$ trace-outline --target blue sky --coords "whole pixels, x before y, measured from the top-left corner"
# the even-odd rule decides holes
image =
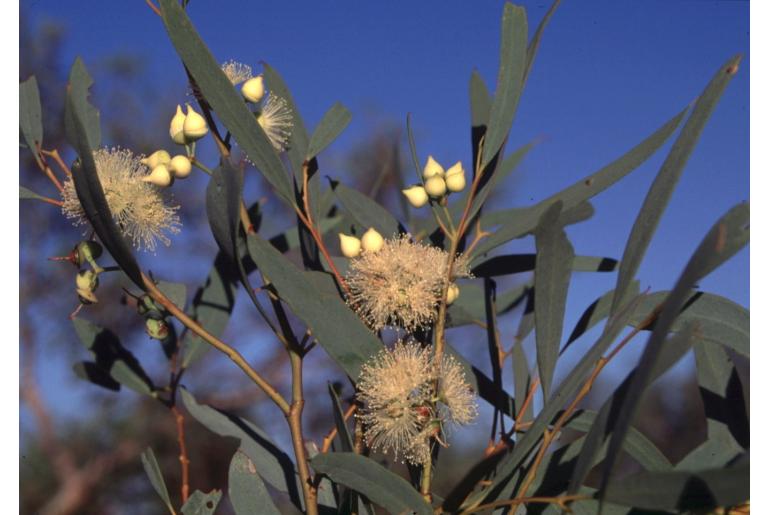
[[[715,220],[733,205],[749,198],[749,5],[748,1],[662,0],[636,1],[564,1],[549,26],[520,104],[509,142],[509,150],[537,138],[543,138],[504,190],[496,193],[497,206],[526,205],[540,200],[604,166],[630,148],[697,97],[720,65],[735,53],[744,53],[743,62],[701,137],[638,274],[643,288],[670,289],[692,252]],[[309,128],[314,127],[328,107],[339,100],[353,112],[353,122],[328,152],[338,156],[362,139],[374,120],[402,123],[411,111],[422,160],[430,153],[447,165],[461,159],[470,170],[468,79],[475,68],[493,88],[498,64],[500,19],[503,2],[426,1],[422,2],[241,2],[192,0],[188,13],[219,61],[234,59],[255,66],[266,60],[283,75]],[[21,7],[35,22],[48,18],[63,22],[69,34],[61,55],[67,64],[80,54],[87,64],[113,52],[129,50],[146,57],[159,88],[177,88],[181,102],[185,92],[183,71],[159,19],[140,1],[94,2],[22,1]],[[597,215],[590,221],[568,229],[577,254],[620,257],[630,228],[651,182],[665,156],[664,150],[617,186],[593,200]],[[702,288],[749,306],[748,248],[702,282]],[[614,286],[615,274],[576,274],[569,302],[566,333],[587,303]],[[521,2],[527,10],[531,35],[550,4],[546,0]],[[324,169],[324,154],[320,155],[323,172],[340,176],[337,170]],[[512,248],[531,249],[532,241],[523,241]],[[167,143],[167,134],[158,133],[159,142]]]

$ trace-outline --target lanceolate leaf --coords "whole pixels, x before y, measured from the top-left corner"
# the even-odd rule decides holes
[[[470,107],[471,113],[471,139],[473,152],[472,153],[472,165],[474,166],[478,159],[479,142],[486,132],[492,103],[492,99],[488,89],[483,79],[478,72],[479,71],[473,70],[469,84]]]
[[[337,102],[326,112],[313,133],[310,139],[306,156],[306,161],[315,157],[324,149],[335,140],[350,122],[352,117],[350,113],[341,103]]]
[[[448,327],[456,327],[473,323],[483,324],[485,319],[484,291],[481,287],[472,283],[463,283],[460,287],[460,296],[448,309]],[[523,300],[528,284],[516,286],[497,296],[496,303],[497,314],[500,315],[509,311]]]
[[[78,198],[85,214],[102,243],[110,253],[122,270],[139,288],[144,289],[140,270],[131,250],[113,219],[98,176],[93,156],[93,150],[99,141],[98,120],[98,112],[88,103],[86,98],[91,80],[79,58],[73,66],[70,76],[70,85],[66,100],[65,123],[65,130],[68,140],[75,149],[79,157],[72,167],[72,177]]]
[[[145,472],[149,478],[152,485],[155,490],[161,498],[169,511],[173,515],[175,512],[173,508],[163,476],[154,454],[152,448],[148,447],[141,455],[141,459]]]
[[[602,484],[600,490],[605,490],[610,480],[612,472],[617,461],[618,452],[636,412],[641,398],[653,375],[659,360],[665,339],[695,284],[747,244],[749,237],[749,204],[739,204],[722,217],[711,229],[694,253],[672,291],[667,298],[648,341],[627,394],[619,410],[615,427],[610,443],[603,472]]]
[[[80,318],[74,318],[73,323],[76,333],[83,344],[91,353],[95,359],[96,365],[109,374],[112,379],[136,392],[151,395],[154,391],[154,385],[134,356],[122,346],[119,339],[112,331],[100,327]]]
[[[518,104],[523,84],[523,76],[526,65],[527,42],[528,32],[526,14],[524,8],[506,2],[504,8],[501,32],[500,61],[495,94],[489,117],[489,122],[484,141],[480,170],[485,169],[502,147],[510,130]]]
[[[20,185],[19,188],[19,200],[28,200],[30,199],[35,200],[43,200],[44,197],[25,187]]]
[[[36,144],[41,144],[43,139],[43,132],[41,108],[38,86],[35,76],[31,77],[19,85],[19,121],[20,127],[23,137],[36,160],[39,160],[36,149]]]
[[[335,194],[345,208],[352,216],[365,230],[371,227],[378,231],[383,237],[388,238],[395,236],[402,232],[399,222],[383,207],[374,200],[363,194],[338,182],[332,182],[331,186]]]
[[[353,439],[350,433],[344,418],[344,414],[340,400],[331,382],[328,386],[329,393],[332,403],[332,411],[335,424],[342,451],[347,452],[353,452]]]
[[[726,87],[737,70],[741,55],[732,58],[721,67],[699,98],[695,105],[691,114],[674,144],[649,190],[629,236],[621,262],[616,289],[616,295],[622,298],[628,285],[633,279],[637,271],[677,183],[707,121]],[[613,303],[613,313],[619,305],[619,299]]]
[[[182,506],[181,511],[183,515],[213,515],[216,511],[216,509],[221,498],[222,492],[218,490],[213,490],[208,493],[204,493],[196,489],[188,499],[186,503]]]
[[[297,482],[298,478],[291,458],[276,445],[264,431],[246,419],[240,418],[199,403],[195,399],[184,387],[180,392],[185,407],[192,416],[211,431],[222,436],[232,437],[240,440],[240,448],[249,457],[256,467],[257,471],[264,480],[280,491],[287,492],[292,500],[297,506],[301,506],[301,490]]]
[[[472,273],[474,277],[494,277],[498,276],[532,271],[535,267],[536,258],[537,254],[509,254],[490,258],[474,267]],[[618,261],[611,258],[588,256],[574,256],[571,265],[571,270],[578,272],[607,272],[614,271]]]
[[[244,451],[238,450],[231,460],[228,475],[228,495],[236,515],[250,515],[258,513],[268,515],[279,515],[280,511],[276,507],[260,476],[254,463]]]
[[[750,495],[749,488],[749,465],[747,461],[727,469],[721,468],[696,472],[643,472],[632,475],[612,483],[606,491],[604,497],[607,501],[648,510],[673,510],[679,513],[706,510],[720,506],[733,506],[742,504],[748,501]]]
[[[170,38],[180,57],[200,89],[203,96],[254,164],[287,203],[294,204],[294,198],[291,183],[278,155],[261,127],[241,96],[232,85],[209,50],[201,39],[185,12],[176,0],[159,0],[165,26]]]
[[[315,470],[330,477],[332,481],[346,486],[360,493],[376,504],[393,514],[412,513],[419,515],[431,515],[433,511],[430,505],[426,503],[422,497],[407,481],[386,469],[371,459],[352,453],[326,453],[315,456],[311,463]]]
[[[525,85],[535,59],[543,33],[551,18],[560,4],[561,0],[555,0],[541,21],[536,31],[527,48],[526,60],[522,83]]]
[[[575,254],[563,228],[558,223],[562,203],[558,202],[543,214],[535,234],[537,252],[534,276],[535,286],[534,308],[535,312],[535,329],[537,349],[537,359],[541,383],[545,398],[549,396],[560,345],[566,301],[570,278],[570,269]]]
[[[571,186],[528,208],[515,208],[487,215],[481,219],[482,226],[487,228],[491,225],[504,224],[492,236],[485,239],[474,251],[474,257],[483,254],[508,241],[525,235],[533,230],[543,212],[558,199],[564,203],[563,210],[568,212],[574,207],[607,189],[639,166],[658,150],[678,127],[687,110],[683,110],[639,144],[611,163],[593,174],[575,183]]]
[[[312,332],[314,337],[340,367],[353,379],[357,379],[362,365],[372,355],[379,351],[382,347],[380,340],[366,328],[357,315],[342,301],[331,277],[321,272],[305,272],[298,269],[267,242],[255,235],[249,235],[248,242],[250,254],[261,271],[271,282],[281,299],[288,304],[294,314],[304,322]]]

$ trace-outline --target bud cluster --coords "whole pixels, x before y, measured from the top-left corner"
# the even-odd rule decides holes
[[[403,190],[402,191],[411,205],[416,208],[422,207],[428,203],[430,199],[441,201],[449,193],[462,191],[466,187],[465,171],[459,161],[447,170],[446,170],[430,155],[423,170],[423,185],[415,185]]]

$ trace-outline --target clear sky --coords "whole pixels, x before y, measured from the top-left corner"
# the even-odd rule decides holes
[[[526,205],[546,197],[617,158],[697,97],[720,65],[737,52],[745,55],[741,67],[709,122],[679,184],[638,275],[643,288],[670,289],[690,255],[710,227],[729,207],[749,198],[749,2],[692,0],[598,1],[564,0],[549,26],[521,101],[509,142],[509,150],[534,139],[544,138],[516,173],[516,179],[497,195],[498,206]],[[468,79],[475,68],[493,89],[498,63],[500,19],[503,2],[432,1],[414,2],[275,2],[191,0],[188,12],[218,61],[233,59],[255,66],[265,60],[282,73],[309,128],[313,128],[329,106],[339,100],[353,112],[353,121],[331,151],[345,152],[369,130],[371,117],[403,123],[408,112],[412,113],[422,160],[430,153],[445,164],[461,160],[470,170]],[[67,44],[61,51],[65,63],[81,55],[87,64],[115,51],[128,50],[147,57],[160,87],[177,86],[181,102],[184,98],[184,74],[160,20],[139,0],[117,2],[22,0],[21,9],[36,22],[48,17],[63,22],[68,30]],[[577,254],[620,257],[630,228],[655,173],[666,154],[664,150],[617,186],[593,200],[597,215],[590,221],[568,229]],[[748,248],[701,283],[702,288],[749,306]],[[614,286],[615,274],[576,274],[572,292],[585,288],[589,293],[570,295],[567,333],[587,303]],[[544,0],[525,1],[531,35],[551,2]]]

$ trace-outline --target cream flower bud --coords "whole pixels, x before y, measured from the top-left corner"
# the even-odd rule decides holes
[[[191,172],[192,168],[191,162],[189,158],[183,155],[175,155],[170,161],[168,165],[168,169],[172,172],[175,178],[183,179],[189,176]]]
[[[165,165],[169,163],[171,159],[170,155],[167,151],[163,150],[158,150],[149,156],[140,160],[141,163],[152,169],[161,164]]]
[[[142,181],[164,188],[170,186],[173,182],[173,176],[166,165],[160,164],[152,170],[151,174],[143,177]]]
[[[265,93],[264,81],[263,77],[260,75],[246,81],[241,88],[241,93],[246,100],[253,103],[257,103],[261,101]]]
[[[184,132],[185,116],[180,105],[177,105],[176,113],[170,123],[169,134],[173,141],[178,144],[182,145],[187,143]]]
[[[437,162],[436,162],[432,156],[429,156],[423,171],[423,178],[426,179],[437,175],[443,177],[444,173],[445,173],[443,167]]]
[[[444,179],[439,175],[435,175],[425,180],[425,189],[428,194],[433,197],[436,198],[442,197],[446,192],[447,187]]]
[[[374,228],[369,228],[363,235],[361,241],[363,249],[368,252],[375,253],[379,251],[383,247],[384,243],[384,239],[381,234],[377,232]]]
[[[416,185],[409,188],[402,190],[402,192],[406,197],[411,205],[416,208],[422,207],[428,202],[429,198],[424,186]]]
[[[208,131],[208,128],[205,119],[199,114],[188,104],[186,104],[187,108],[187,114],[184,120],[183,128],[185,140],[194,141],[199,139],[206,135]]]
[[[446,301],[447,305],[451,305],[459,296],[460,292],[459,288],[456,283],[451,283],[448,288],[447,293]]]
[[[446,172],[445,180],[447,188],[450,192],[459,192],[463,190],[466,185],[465,172],[460,161],[459,161]]]
[[[361,250],[361,240],[353,236],[349,236],[339,232],[340,248],[342,253],[344,257],[352,258],[356,257],[360,254]]]

